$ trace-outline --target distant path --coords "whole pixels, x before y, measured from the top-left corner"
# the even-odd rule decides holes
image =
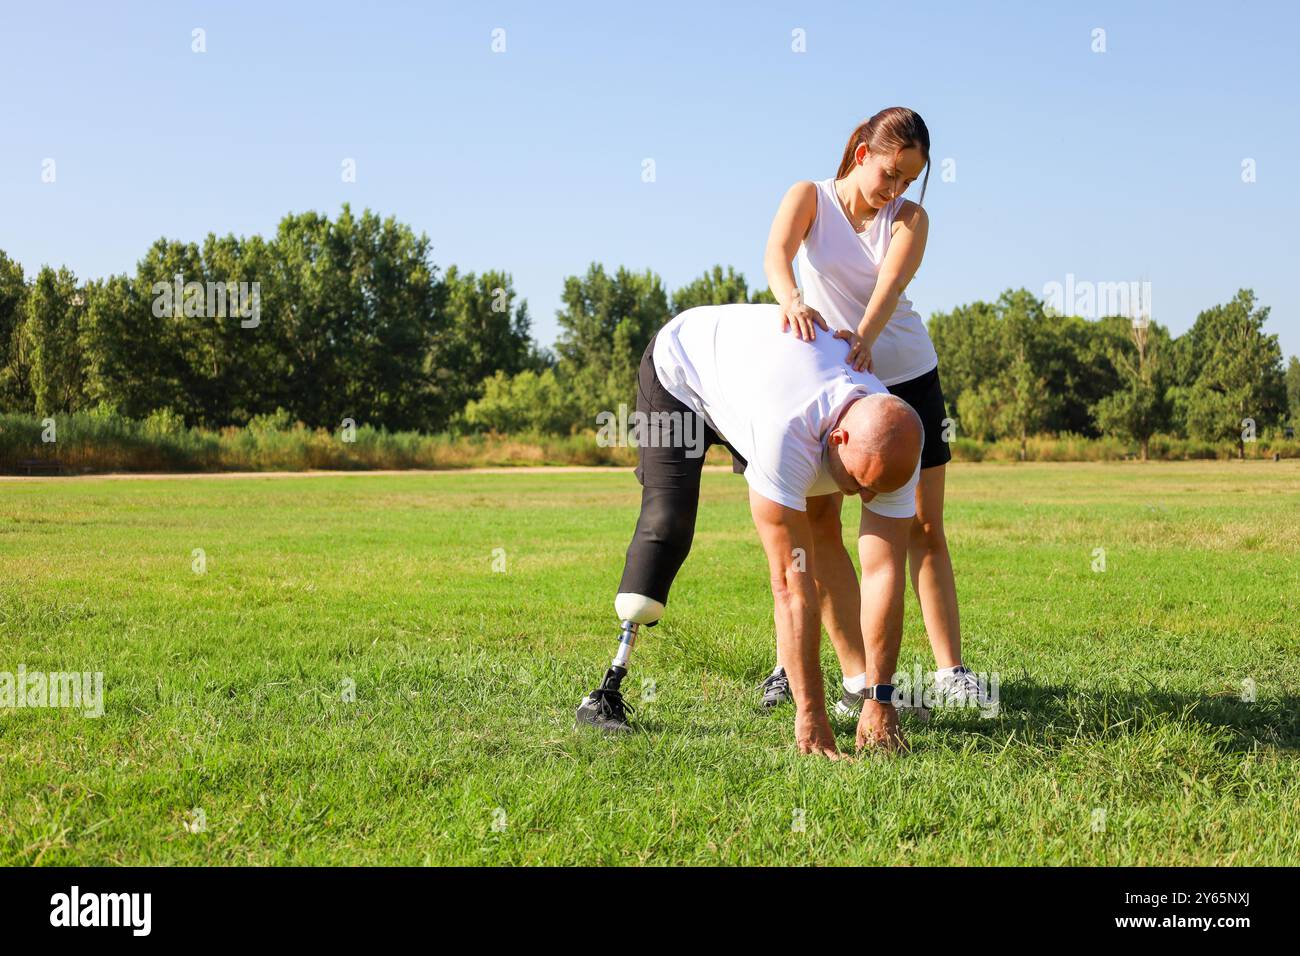
[[[369,476],[417,476],[536,473],[608,473],[616,471],[631,471],[632,465],[624,466],[510,466],[438,469],[332,470],[278,471],[142,473],[97,473],[69,476],[22,476],[0,475],[0,482],[60,482],[98,480],[130,481],[143,480],[234,479]],[[705,471],[731,471],[731,466],[705,465]]]

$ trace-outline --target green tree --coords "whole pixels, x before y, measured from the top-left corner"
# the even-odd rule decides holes
[[[185,316],[184,298],[173,295],[177,283],[202,282],[204,275],[200,250],[195,244],[157,239],[138,262],[129,292],[112,284],[90,299],[95,308],[86,334],[90,350],[91,387],[126,412],[169,408],[188,423],[218,426],[230,423],[209,417],[201,398],[209,391],[200,383],[203,373],[202,316]]]
[[[558,379],[554,369],[548,368],[538,372],[530,369],[511,376],[500,370],[484,382],[482,398],[468,402],[463,415],[470,425],[502,433],[529,431],[556,434],[568,433],[579,418],[579,412],[568,389]]]
[[[659,277],[649,270],[634,274],[621,266],[613,277],[606,274],[603,266],[593,263],[584,277],[566,277],[562,300],[565,306],[556,315],[562,332],[556,344],[559,380],[570,386],[583,423],[594,424],[597,412],[616,409],[620,403],[635,405],[637,372],[641,356],[653,335],[670,318],[667,298]]]
[[[1026,354],[1027,347],[1022,345],[1006,374],[1008,400],[1003,405],[1001,421],[1003,431],[1020,439],[1020,460],[1027,458],[1027,439],[1044,425],[1050,406],[1047,400],[1047,381],[1037,374]]]
[[[999,407],[997,397],[993,389],[968,389],[962,392],[956,403],[949,403],[949,409],[956,413],[962,434],[979,441],[991,441],[999,435]]]
[[[1190,384],[1174,390],[1174,397],[1184,412],[1189,433],[1196,438],[1215,441],[1230,437],[1237,441],[1239,457],[1244,457],[1244,444],[1250,431],[1277,422],[1286,404],[1286,391],[1281,352],[1276,335],[1262,331],[1269,313],[1268,307],[1256,308],[1253,290],[1243,289],[1229,302],[1201,312],[1186,336],[1182,354],[1184,374],[1194,377]]]
[[[34,399],[31,393],[28,368],[23,340],[20,334],[24,322],[27,287],[21,266],[0,250],[0,411],[32,411]]]
[[[269,281],[275,296],[267,298],[258,332],[267,331],[283,344],[285,368],[283,386],[292,398],[291,412],[310,426],[335,427],[344,419],[396,428],[438,428],[444,424],[438,413],[448,405],[426,366],[426,357],[445,324],[428,238],[391,218],[382,220],[368,209],[358,218],[345,204],[336,222],[314,212],[284,217],[273,242]]]
[[[1294,424],[1300,424],[1300,358],[1291,356],[1288,364],[1285,379],[1288,401],[1289,419]]]
[[[1044,430],[1056,433],[1068,432],[1093,437],[1099,435],[1092,413],[1093,405],[1120,387],[1121,376],[1114,363],[1114,354],[1126,345],[1132,320],[1124,316],[1110,316],[1097,321],[1090,321],[1078,316],[1057,316],[1045,315],[1036,367],[1040,369],[1048,391],[1055,399],[1043,425]]]
[[[207,235],[200,250],[200,267],[205,285],[213,291],[207,315],[192,324],[191,347],[200,350],[190,355],[190,376],[203,419],[212,423],[244,425],[256,416],[270,414],[279,408],[290,408],[296,403],[290,384],[283,331],[274,320],[283,303],[276,284],[275,251],[261,236],[243,237]],[[224,286],[226,293],[224,307],[219,293]]]
[[[1027,437],[1048,424],[1060,401],[1060,392],[1049,388],[1048,377],[1062,350],[1040,301],[1024,289],[1006,291],[993,306],[982,302],[931,318],[931,333],[939,353],[941,372],[950,405],[956,408],[962,433],[981,438],[1016,437],[1021,443],[1022,456],[1027,453]]]
[[[1044,425],[1049,408],[1043,398],[1047,381],[1037,374],[1027,355],[1027,346],[1022,343],[1016,346],[1012,361],[992,379],[976,389],[965,391],[956,404],[962,429],[972,436],[985,440],[1006,437],[1017,438],[1020,444],[1020,458],[1027,458],[1027,439]]]
[[[1024,289],[1004,292],[998,303],[1003,332],[1003,350],[1010,358],[1004,377],[1003,389],[1008,395],[1003,414],[1004,433],[1020,439],[1023,458],[1027,451],[1027,438],[1049,424],[1058,413],[1065,396],[1064,383],[1068,382],[1058,366],[1066,363],[1061,358],[1063,348],[1054,332],[1057,321],[1045,312],[1042,301]],[[1054,373],[1060,376],[1054,389],[1049,378]]]
[[[85,364],[85,394],[90,405],[106,404],[131,417],[141,418],[153,410],[158,377],[156,363],[145,360],[143,347],[156,327],[156,322],[136,300],[132,284],[126,276],[114,276],[86,284],[85,291],[86,301],[84,315],[79,332]]]
[[[984,399],[970,399],[966,413],[960,410],[962,396],[968,393],[974,395],[988,379],[1005,365],[997,308],[993,304],[977,301],[970,304],[958,306],[950,312],[932,314],[928,326],[930,336],[939,356],[940,370],[945,397],[951,409],[956,410],[964,433],[974,437],[985,433],[985,428],[992,428],[990,419],[977,410],[986,407]],[[968,412],[973,412],[979,419],[979,425],[967,421]]]
[[[722,265],[715,265],[701,276],[674,292],[671,298],[671,314],[676,315],[696,306],[741,303],[750,302],[748,288],[744,275],[735,271],[733,266],[727,266],[724,274]]]
[[[1167,376],[1163,359],[1171,340],[1166,330],[1150,320],[1143,322],[1133,321],[1129,323],[1131,348],[1117,348],[1112,354],[1112,363],[1119,369],[1122,380],[1120,387],[1097,401],[1092,408],[1099,430],[1139,444],[1142,461],[1148,460],[1150,437],[1168,426]]]
[[[78,333],[79,310],[84,299],[78,290],[75,276],[64,267],[56,271],[47,266],[39,271],[26,298],[23,333],[30,369],[35,414],[40,416],[77,411],[83,404],[83,365]]]
[[[539,370],[548,363],[531,338],[531,323],[526,300],[518,300],[510,276],[500,271],[489,271],[480,275],[470,272],[462,274],[455,265],[448,267],[441,284],[441,308],[445,318],[445,328],[432,342],[424,367],[443,399],[442,417],[449,416],[464,409],[467,402],[484,396],[485,381],[501,371],[507,378],[528,369]]]

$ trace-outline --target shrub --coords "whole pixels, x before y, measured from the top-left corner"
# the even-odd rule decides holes
[[[29,414],[0,414],[0,472],[16,472],[24,459],[58,459],[69,472],[143,471],[445,469],[479,466],[554,465],[630,466],[636,463],[636,448],[601,446],[594,429],[571,434],[555,434],[542,429],[466,434],[396,432],[361,424],[346,442],[342,433],[305,427],[282,410],[254,418],[245,428],[229,427],[216,432],[187,426],[172,409],[157,409],[142,421],[125,418],[108,405],[54,418],[55,443],[44,443],[45,420]],[[1068,433],[1030,437],[1025,444],[1028,461],[1113,461],[1138,457],[1137,445],[1114,438],[1091,439]],[[1175,460],[1231,458],[1237,455],[1237,445],[1159,435],[1150,439],[1151,458]],[[957,461],[1019,461],[1021,443],[1013,438],[987,443],[959,436],[951,446]],[[1300,441],[1274,430],[1245,445],[1247,458],[1300,457]],[[721,446],[709,450],[706,464],[730,465],[730,456]]]

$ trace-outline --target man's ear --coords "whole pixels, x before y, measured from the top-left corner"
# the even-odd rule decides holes
[[[829,444],[833,446],[847,443],[848,439],[848,432],[842,427],[837,427],[828,435]]]

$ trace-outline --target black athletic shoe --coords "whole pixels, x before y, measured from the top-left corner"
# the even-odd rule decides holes
[[[601,685],[583,699],[576,711],[576,721],[578,726],[589,726],[606,733],[630,733],[633,729],[627,721],[627,714],[635,709],[624,701],[619,687],[622,677],[627,672],[617,673],[618,669],[612,668],[607,673]]]
[[[783,667],[767,677],[759,687],[762,692],[762,707],[770,709],[791,701],[792,698],[788,679]]]

